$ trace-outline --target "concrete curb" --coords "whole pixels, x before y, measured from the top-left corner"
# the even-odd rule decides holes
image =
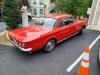
[[[0,32],[0,45],[10,46],[14,46],[6,39],[6,34],[7,30],[6,30],[2,32]]]
[[[0,36],[4,35],[7,31],[7,30],[0,32]]]

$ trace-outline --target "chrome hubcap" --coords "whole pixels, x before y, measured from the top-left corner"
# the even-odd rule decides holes
[[[50,41],[50,42],[47,43],[47,49],[48,51],[52,51],[54,47],[54,43]]]

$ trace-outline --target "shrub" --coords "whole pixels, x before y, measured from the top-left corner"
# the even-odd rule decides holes
[[[5,21],[7,25],[7,29],[14,29],[19,27],[19,24],[21,24],[21,16],[20,7],[18,1],[19,0],[3,0],[3,8],[2,13],[4,17],[4,21]]]

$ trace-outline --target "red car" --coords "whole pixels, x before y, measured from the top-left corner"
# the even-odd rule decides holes
[[[10,42],[14,44],[16,46],[21,50],[26,52],[33,51],[42,50],[46,52],[50,52],[54,50],[56,44],[76,34],[82,34],[82,30],[86,27],[86,21],[84,20],[78,20],[74,19],[74,17],[72,15],[68,14],[51,14],[47,15],[43,17],[41,17],[37,19],[36,20],[33,25],[25,27],[20,28],[13,30],[9,31],[9,34],[8,35],[10,39]]]

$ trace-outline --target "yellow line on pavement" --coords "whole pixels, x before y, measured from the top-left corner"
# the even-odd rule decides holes
[[[1,32],[0,34],[1,36]]]
[[[7,31],[6,34],[6,39],[9,41],[10,40],[9,35],[9,31]]]

